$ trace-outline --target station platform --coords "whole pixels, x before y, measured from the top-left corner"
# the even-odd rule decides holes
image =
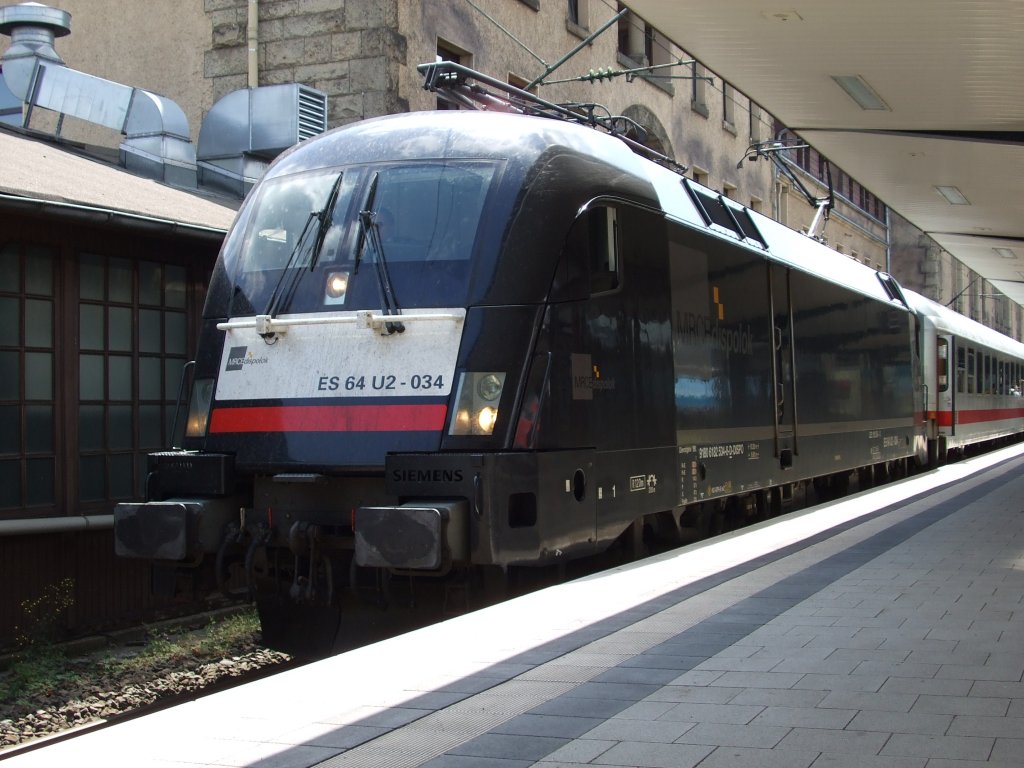
[[[1024,764],[1024,448],[1015,446],[619,568],[541,591],[203,699],[9,758],[10,768],[37,766],[249,766],[253,768],[427,767],[628,766],[799,768],[955,768]]]

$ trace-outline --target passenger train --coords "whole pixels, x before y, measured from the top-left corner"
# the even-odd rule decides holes
[[[245,201],[216,261],[203,317],[183,445],[151,456],[148,501],[116,506],[116,552],[177,568],[236,563],[261,609],[268,644],[286,645],[321,621],[333,632],[347,602],[395,576],[438,585],[482,570],[555,564],[599,553],[646,528],[673,537],[709,533],[747,517],[777,514],[793,489],[812,482],[825,488],[942,459],[976,442],[1015,436],[1024,428],[1024,346],[901,288],[891,276],[868,268],[665,167],[608,132],[512,107],[507,110],[413,113],[362,121],[306,141],[278,158]],[[453,68],[447,78],[465,90],[470,77]]]

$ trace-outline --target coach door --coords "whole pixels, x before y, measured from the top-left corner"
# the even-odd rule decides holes
[[[793,313],[791,299],[790,270],[769,262],[769,299],[772,322],[773,353],[771,366],[773,385],[775,455],[783,469],[792,466],[794,455],[798,454],[797,435],[797,410],[795,382],[795,355],[793,347]]]

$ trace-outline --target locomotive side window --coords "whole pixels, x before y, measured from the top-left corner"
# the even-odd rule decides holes
[[[591,293],[599,293],[614,290],[620,284],[619,231],[617,211],[613,208],[601,206],[593,209],[586,214],[588,218],[587,224],[589,237],[590,283]]]

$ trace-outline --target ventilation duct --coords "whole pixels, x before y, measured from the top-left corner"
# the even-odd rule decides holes
[[[285,84],[235,91],[221,98],[207,114],[200,129],[197,153],[200,183],[243,197],[265,171],[270,162],[286,148],[326,130],[327,111],[326,94],[301,84]]]
[[[148,91],[123,85],[68,68],[53,47],[54,39],[70,33],[70,13],[36,3],[0,7],[0,32],[11,37],[11,45],[0,60],[4,81],[11,92],[26,104],[23,125],[28,125],[33,108],[40,107],[59,113],[61,122],[66,114],[119,131],[126,137],[119,147],[122,164],[141,174],[180,186],[196,186],[195,148],[190,142],[187,118],[175,102]]]

